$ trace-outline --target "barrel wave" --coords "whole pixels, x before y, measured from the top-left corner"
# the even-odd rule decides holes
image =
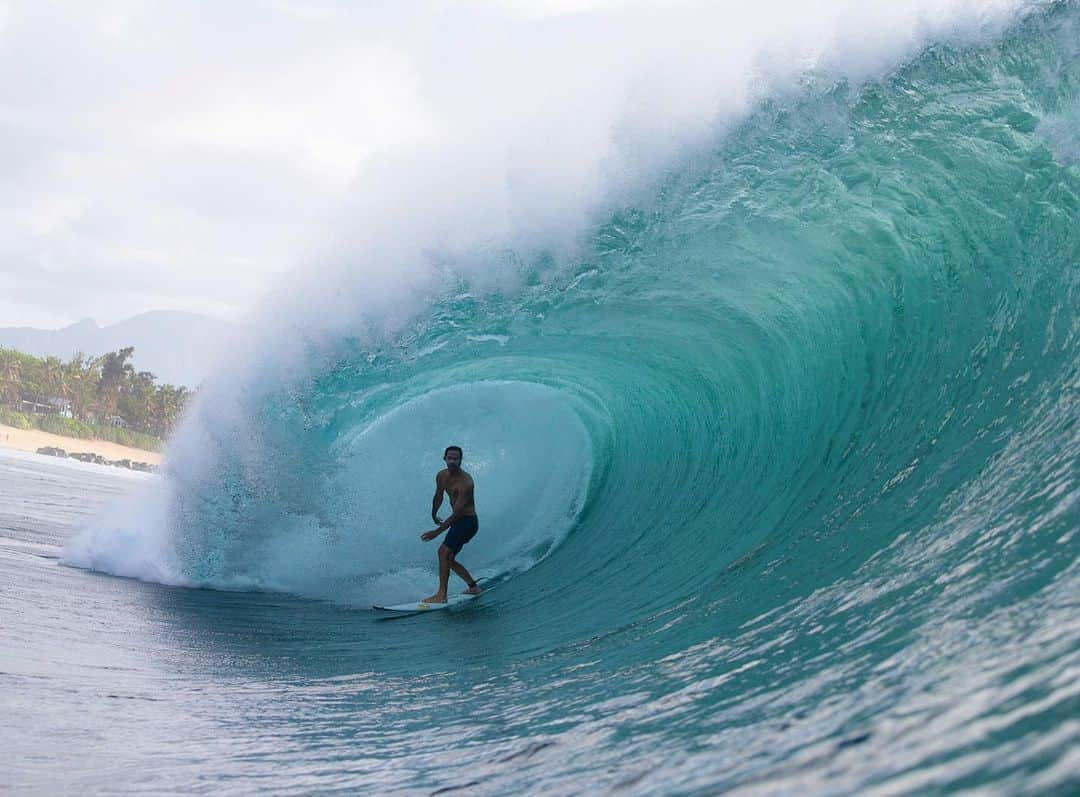
[[[671,167],[648,199],[608,214],[568,263],[543,255],[513,260],[520,288],[501,291],[458,277],[419,314],[393,332],[304,341],[304,369],[244,374],[226,400],[210,389],[173,445],[165,489],[75,539],[65,556],[72,564],[169,583],[288,593],[322,601],[328,617],[362,615],[353,650],[363,666],[331,673],[342,696],[322,721],[349,728],[388,791],[466,784],[485,793],[509,793],[542,782],[551,793],[603,789],[645,793],[939,792],[970,788],[1013,794],[1021,783],[1049,794],[1075,778],[1076,667],[1080,664],[1077,552],[1080,486],[1080,8],[1066,2],[1028,16],[991,42],[931,46],[900,69],[870,84],[817,83],[768,98],[706,149]],[[481,531],[460,557],[490,588],[480,603],[448,616],[376,624],[364,610],[372,603],[414,599],[434,588],[434,547],[419,542],[444,445],[459,444],[476,482]],[[444,730],[420,753],[407,740],[433,726]],[[472,774],[447,775],[451,760]]]

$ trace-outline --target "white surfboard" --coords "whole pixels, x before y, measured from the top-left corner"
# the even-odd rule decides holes
[[[477,595],[462,593],[448,596],[448,601],[444,603],[411,602],[389,606],[374,605],[373,609],[377,611],[399,613],[419,613],[450,608],[464,603],[477,597]]]

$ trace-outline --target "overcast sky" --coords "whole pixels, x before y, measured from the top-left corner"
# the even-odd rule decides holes
[[[107,324],[150,309],[190,310],[235,320],[324,243],[329,223],[341,227],[344,199],[365,191],[364,167],[374,159],[432,146],[455,114],[480,118],[475,135],[500,117],[497,105],[513,102],[513,86],[495,86],[510,61],[519,60],[528,94],[507,118],[501,141],[515,143],[518,123],[534,103],[567,106],[527,147],[540,152],[526,194],[556,207],[580,192],[566,176],[588,182],[627,120],[613,103],[586,122],[595,100],[620,93],[620,73],[643,63],[642,74],[662,74],[661,62],[685,61],[653,84],[641,80],[634,91],[652,93],[635,125],[657,139],[676,135],[654,123],[661,118],[704,131],[716,104],[690,107],[719,85],[710,72],[713,57],[726,56],[730,70],[742,72],[756,51],[738,40],[766,42],[769,27],[789,27],[789,39],[824,21],[813,37],[844,42],[829,25],[854,18],[865,3],[833,0],[831,16],[782,0],[755,12],[760,4],[721,3],[711,19],[685,15],[682,40],[668,36],[669,54],[654,53],[652,20],[642,11],[636,33],[628,28],[615,55],[592,51],[593,42],[608,38],[608,27],[587,29],[575,42],[551,26],[576,16],[609,12],[609,23],[624,20],[626,9],[670,4],[611,0],[350,3],[327,0],[231,0],[219,3],[137,0],[0,0],[0,325],[58,326],[88,317]],[[880,3],[881,10],[848,26],[855,32],[840,50],[882,50],[876,37],[891,36],[906,47],[926,22],[924,11],[898,12],[896,3]],[[976,6],[1011,7],[1015,0],[912,0],[906,7],[929,9],[947,24]],[[516,25],[514,35],[487,51],[489,36],[474,32],[478,19]],[[546,192],[542,181],[556,164],[569,189]],[[731,108],[746,102],[747,84],[728,81]],[[545,44],[521,57],[534,36]],[[379,211],[370,199],[360,205],[369,215]],[[557,155],[548,143],[562,136]],[[781,36],[772,45],[792,50]]]
[[[374,149],[394,144],[424,124],[410,91],[408,65],[380,40],[377,12],[344,12],[322,2],[145,3],[141,2],[0,3],[0,170],[0,325],[55,325],[89,316],[106,323],[152,308],[185,309],[229,317],[249,306],[269,280],[287,268],[314,224],[352,181],[358,165]]]

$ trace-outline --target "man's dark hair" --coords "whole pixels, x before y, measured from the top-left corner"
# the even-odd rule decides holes
[[[452,451],[456,451],[461,459],[463,456],[463,452],[460,446],[452,445],[447,447],[444,451],[444,458]]]

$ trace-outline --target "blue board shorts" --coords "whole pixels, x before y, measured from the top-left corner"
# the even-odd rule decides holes
[[[452,550],[455,554],[459,553],[462,547],[474,537],[478,530],[478,518],[475,516],[466,516],[461,518],[452,525],[448,531],[443,543]]]

